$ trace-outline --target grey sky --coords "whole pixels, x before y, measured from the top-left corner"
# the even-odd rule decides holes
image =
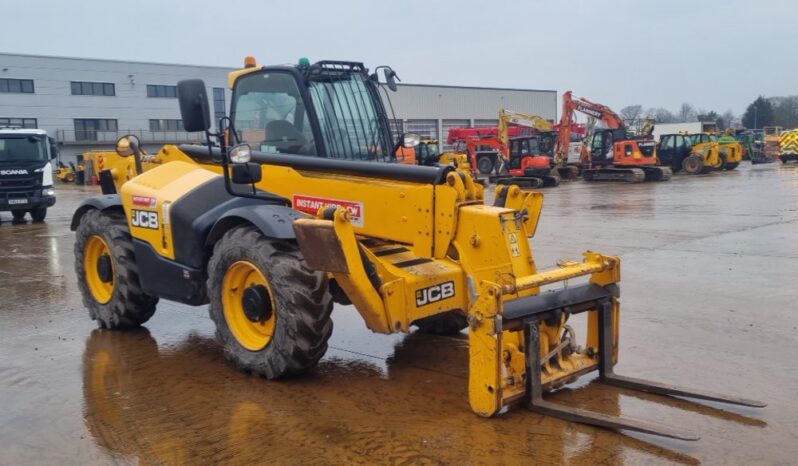
[[[239,67],[244,55],[253,54],[263,63],[295,62],[298,57],[357,60],[370,65],[391,64],[404,82],[568,90],[617,109],[637,102],[645,107],[662,106],[675,111],[685,101],[707,110],[742,112],[757,95],[798,95],[798,32],[795,25],[798,9],[797,1],[757,1],[535,0],[512,2],[500,0],[386,1],[371,0],[283,1],[246,0],[173,2],[153,0],[126,2],[103,0],[30,0],[23,2],[4,2],[0,49],[6,52]]]

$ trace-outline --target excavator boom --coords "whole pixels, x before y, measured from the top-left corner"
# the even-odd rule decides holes
[[[656,144],[650,135],[653,130],[653,121],[638,137],[629,137],[622,118],[608,107],[581,97],[573,97],[571,90],[563,94],[563,105],[558,137],[555,148],[555,162],[561,167],[567,164],[568,149],[570,141],[571,126],[575,124],[575,112],[587,115],[591,119],[602,123],[603,128],[592,130],[582,147],[581,165],[583,170],[583,176],[586,181],[620,181],[631,182],[654,181],[667,181],[672,177],[671,168],[657,166]]]

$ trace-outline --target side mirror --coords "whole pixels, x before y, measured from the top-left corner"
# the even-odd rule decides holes
[[[238,163],[232,164],[232,174],[231,179],[234,184],[256,184],[262,180],[262,169],[259,163],[248,162],[246,163]]]
[[[134,156],[136,172],[137,175],[143,173],[142,163],[141,160],[143,153],[141,149],[139,138],[133,135],[126,135],[118,139],[116,145],[116,151],[118,155],[125,157]]]
[[[57,144],[54,138],[50,137],[47,138],[49,144],[50,154],[50,159],[52,160],[57,158],[60,154]]]
[[[388,68],[384,72],[387,85],[391,91],[396,92],[398,88],[396,80],[397,80],[397,75],[392,69]]]
[[[379,84],[379,71],[382,70],[385,81],[385,83],[391,91],[396,92],[397,90],[397,81],[400,81],[396,73],[390,66],[383,65],[377,67],[374,72],[370,75],[370,79],[375,83]]]
[[[125,135],[117,140],[115,149],[118,155],[124,157],[128,157],[133,155],[140,151],[140,141],[138,137],[134,135]]]
[[[203,81],[199,79],[180,80],[177,85],[177,91],[180,110],[184,128],[187,132],[192,132],[207,131],[210,127],[210,117],[207,93],[205,85]]]

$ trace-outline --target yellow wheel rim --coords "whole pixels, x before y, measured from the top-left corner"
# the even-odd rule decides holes
[[[222,290],[222,303],[225,320],[230,330],[238,342],[247,350],[256,351],[263,349],[269,344],[274,334],[276,322],[276,308],[270,284],[261,271],[253,263],[246,261],[238,261],[230,266],[223,279]],[[255,290],[259,290],[260,306],[254,311],[251,298],[247,307],[247,298],[252,296]],[[258,317],[252,314],[260,311]]]
[[[90,292],[97,303],[104,304],[110,301],[113,295],[115,280],[115,266],[109,246],[101,236],[93,235],[89,237],[84,249],[84,269],[86,273],[86,279]],[[100,267],[100,261],[108,261],[105,263],[110,263],[110,277],[106,275],[101,274]]]

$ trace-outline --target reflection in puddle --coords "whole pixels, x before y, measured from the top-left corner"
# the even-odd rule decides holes
[[[485,419],[475,416],[467,406],[467,339],[462,337],[434,337],[412,333],[398,342],[386,363],[387,373],[366,358],[340,357],[337,353],[323,360],[317,369],[301,377],[272,382],[239,372],[224,361],[216,343],[208,337],[192,335],[178,344],[161,347],[146,329],[131,332],[93,331],[87,341],[83,361],[84,418],[94,441],[122,461],[177,464],[331,463],[396,463],[400,464],[527,463],[539,461],[550,463],[636,463],[647,458],[690,464],[697,460],[639,439],[544,417],[517,408],[499,418]],[[576,398],[603,412],[620,415],[621,405],[618,393],[600,391],[598,399]],[[566,390],[561,396],[588,394],[588,389]]]

